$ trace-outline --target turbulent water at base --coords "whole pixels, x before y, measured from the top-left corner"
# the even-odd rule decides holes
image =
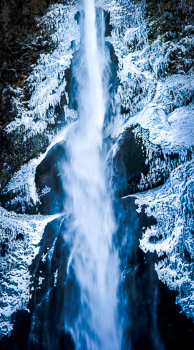
[[[117,292],[119,275],[118,270],[118,255],[112,244],[112,239],[116,227],[106,178],[105,163],[105,157],[103,153],[103,128],[106,109],[106,78],[108,69],[104,39],[104,20],[103,11],[98,10],[98,17],[94,0],[84,0],[84,10],[81,16],[81,53],[75,68],[76,74],[75,78],[78,85],[78,94],[77,98],[79,119],[67,142],[68,161],[64,168],[64,184],[67,195],[66,204],[66,211],[70,212],[71,224],[64,235],[69,241],[71,252],[68,263],[68,274],[72,267],[80,289],[80,305],[77,319],[71,325],[66,315],[65,328],[71,331],[76,345],[76,349],[120,349],[119,333],[117,323]],[[96,25],[97,17],[102,22]]]

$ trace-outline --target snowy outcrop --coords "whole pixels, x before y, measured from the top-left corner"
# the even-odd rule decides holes
[[[31,96],[26,106],[22,100],[25,91],[17,90],[18,97],[14,101],[15,107],[17,111],[17,119],[8,125],[6,129],[8,133],[18,130],[19,133],[21,128],[24,130],[25,136],[24,140],[32,137],[38,133],[42,134],[48,127],[48,125],[55,125],[56,123],[57,114],[55,107],[60,104],[61,97],[65,92],[65,88],[67,83],[65,77],[65,70],[70,66],[73,53],[76,47],[79,43],[79,27],[74,17],[77,9],[69,6],[58,5],[54,5],[49,8],[47,13],[38,25],[46,27],[48,31],[54,31],[50,38],[56,48],[51,54],[42,54],[37,64],[34,68],[32,73],[27,80],[26,83],[30,92]],[[66,93],[66,98],[68,103],[68,97]],[[65,122],[60,119],[60,123]],[[74,40],[74,46],[71,44]]]
[[[67,84],[67,80],[65,74],[66,69],[70,67],[72,56],[74,52],[79,44],[79,27],[75,18],[78,7],[73,5],[54,4],[50,6],[47,12],[42,18],[36,17],[36,25],[38,33],[31,43],[31,47],[37,47],[39,42],[47,41],[50,44],[48,52],[41,53],[39,58],[35,64],[31,64],[30,69],[31,73],[21,85],[9,86],[13,93],[10,98],[11,107],[13,112],[12,121],[6,123],[1,132],[2,151],[0,159],[1,168],[0,177],[0,190],[4,187],[12,175],[21,168],[21,166],[30,160],[39,156],[41,152],[44,152],[50,143],[54,135],[67,121],[69,117],[69,113],[64,110],[64,104],[68,105],[68,96],[65,90]]]
[[[179,291],[177,302],[188,317],[194,317],[193,310],[193,289],[192,263],[193,255],[192,249],[193,239],[192,224],[193,206],[192,202],[193,190],[193,179],[194,117],[193,97],[194,85],[191,48],[193,37],[191,25],[191,5],[189,1],[176,8],[174,1],[159,4],[159,8],[154,2],[122,1],[119,7],[116,1],[112,1],[112,6],[105,5],[110,9],[111,24],[113,28],[109,39],[113,45],[119,62],[119,68],[118,75],[120,84],[117,90],[117,100],[120,100],[121,114],[115,118],[110,133],[117,141],[113,151],[113,160],[119,153],[117,164],[122,164],[121,175],[130,178],[125,160],[133,163],[133,156],[127,147],[133,144],[138,158],[142,164],[142,174],[135,177],[136,184],[132,186],[122,179],[120,183],[124,189],[124,194],[144,191],[140,194],[136,194],[138,204],[146,205],[146,214],[157,218],[157,224],[146,229],[140,242],[140,246],[144,252],[156,252],[160,260],[155,268],[161,281],[167,284],[169,288]],[[130,133],[134,135],[137,141],[131,141],[122,146]],[[145,192],[149,187],[155,189]]]
[[[141,211],[142,205],[146,205],[145,213],[149,216],[154,216],[157,220],[157,224],[146,229],[140,242],[140,246],[144,252],[156,252],[161,259],[155,266],[159,279],[168,285],[170,289],[177,290],[179,293],[176,300],[188,317],[194,317],[194,312],[193,308],[194,304],[193,295],[193,261],[194,257],[193,244],[193,198],[194,180],[193,176],[194,168],[193,160],[177,167],[171,174],[165,185],[155,190],[151,190],[143,194],[136,195],[136,203],[138,206],[138,211]]]
[[[0,207],[0,228],[1,232],[0,241],[0,261],[1,283],[0,287],[1,309],[0,332],[1,336],[9,334],[13,326],[11,322],[11,315],[19,309],[26,309],[29,302],[30,294],[30,276],[29,267],[39,250],[39,245],[44,229],[48,222],[56,218],[52,216],[48,217],[44,217],[39,215],[34,216],[22,215],[18,215],[13,212],[8,212],[4,209]]]

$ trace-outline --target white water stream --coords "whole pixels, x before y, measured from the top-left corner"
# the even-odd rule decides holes
[[[104,15],[101,24],[101,30],[96,29],[96,12],[94,0],[84,0],[84,14],[82,18],[82,55],[78,69],[76,79],[79,85],[78,100],[78,107],[79,119],[77,125],[70,134],[67,143],[67,148],[69,159],[65,169],[65,187],[68,197],[66,209],[72,213],[73,223],[67,233],[71,241],[71,254],[67,266],[73,266],[75,276],[80,288],[81,304],[79,311],[79,315],[71,329],[77,349],[86,349],[115,350],[120,348],[120,338],[117,323],[117,293],[119,277],[118,256],[112,244],[112,239],[116,228],[113,213],[110,195],[108,189],[105,168],[105,160],[103,156],[103,128],[106,109],[106,85],[103,78],[106,73],[106,62],[104,40]]]

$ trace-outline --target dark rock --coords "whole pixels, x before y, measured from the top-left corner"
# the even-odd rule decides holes
[[[24,240],[24,235],[21,233],[17,233],[16,238],[16,240]]]
[[[146,11],[146,15],[149,19],[150,24],[148,30],[148,35],[151,42],[156,39],[158,35],[161,35],[169,31],[170,31],[173,38],[178,37],[181,33],[183,24],[187,24],[192,23],[193,9],[194,11],[193,0],[187,0],[181,3],[174,0],[159,0],[155,1],[151,0],[146,0],[145,11]]]
[[[117,190],[120,196],[123,196],[138,191],[138,185],[140,181],[142,173],[147,174],[150,167],[146,163],[146,149],[143,144],[141,139],[136,139],[132,128],[127,129],[119,143],[119,149],[113,161],[114,165],[114,172],[115,174],[113,182],[116,184]]]
[[[40,163],[36,170],[35,180],[37,188],[41,203],[39,209],[42,214],[51,214],[58,213],[63,211],[63,204],[64,199],[62,182],[61,181],[61,171],[60,166],[62,158],[64,162],[66,158],[66,154],[65,150],[64,143],[59,143],[52,148],[48,153],[44,160]]]
[[[119,304],[121,319],[124,331],[123,344],[123,349],[136,349],[140,350],[144,349],[148,350],[152,349],[163,350],[190,348],[193,343],[193,324],[192,320],[187,318],[185,314],[180,314],[180,308],[175,301],[178,292],[169,290],[168,287],[158,280],[154,265],[159,261],[157,254],[143,253],[139,246],[139,240],[142,236],[142,232],[148,227],[157,223],[154,217],[148,217],[145,213],[145,206],[140,214],[136,212],[135,203],[135,198],[129,197],[115,201],[115,215],[118,227],[118,235],[115,243],[120,255],[121,267],[123,272],[121,285],[119,290],[120,300]]]
[[[0,242],[0,253],[1,257],[4,257],[8,251],[9,246],[8,243],[9,242],[4,241],[2,242]]]
[[[18,76],[14,69],[10,69],[8,68],[3,70],[2,69],[1,76],[2,74],[2,79],[7,82],[10,83],[15,83],[17,81],[18,77]]]
[[[110,12],[106,11],[104,11],[105,21],[105,29],[106,27],[105,32],[105,36],[111,36],[111,32],[113,28],[110,22]]]
[[[12,320],[14,327],[14,329],[10,337],[3,337],[0,341],[0,346],[1,350],[24,350],[28,349],[28,336],[30,328],[30,319],[31,317],[29,312],[25,310],[18,310],[17,312],[12,315]]]
[[[77,111],[78,105],[77,97],[78,85],[74,76],[73,68],[74,64],[74,63],[79,55],[79,53],[77,52],[75,52],[72,59],[70,67],[66,69],[65,74],[65,78],[67,83],[65,89],[68,94],[69,100],[69,107]]]
[[[65,319],[67,316],[69,307],[73,313],[72,317],[76,316],[78,309],[79,292],[72,272],[71,277],[66,275],[66,265],[69,254],[69,250],[63,239],[63,234],[66,230],[66,219],[62,217],[47,225],[42,239],[40,251],[38,255],[35,259],[30,269],[32,275],[31,288],[33,287],[32,298],[29,305],[32,315],[34,314],[31,325],[31,338],[29,338],[29,343],[30,349],[40,350],[67,349],[74,349],[74,344],[70,335],[65,333],[63,328]],[[54,250],[49,259],[49,252],[52,248],[54,243]],[[39,277],[44,278],[41,287],[39,284]],[[35,325],[33,321],[34,317],[37,320]],[[44,255],[48,256],[43,261],[43,257]],[[53,276],[57,271],[57,277]],[[47,296],[49,291],[49,298]]]
[[[9,133],[10,134],[4,132],[0,133],[0,143],[2,147],[0,158],[0,178],[1,190],[7,184],[11,177],[13,173],[19,170],[21,166],[31,159],[36,157],[40,154],[40,150],[45,151],[49,143],[48,136],[43,134],[35,134],[32,138],[25,140],[25,133],[21,130],[20,134],[16,134],[15,132]]]
[[[32,199],[27,201],[26,202],[26,197],[25,186],[23,186],[23,187],[9,191],[3,191],[0,195],[0,203],[2,207],[9,211],[13,211],[19,214],[24,214],[24,213],[28,214],[33,215],[38,213],[38,205],[33,203]]]
[[[81,14],[79,10],[75,15],[74,17],[78,24],[80,24],[80,18]]]
[[[113,167],[114,171],[113,182],[118,196],[125,196],[134,193],[143,191],[163,185],[169,176],[171,171],[186,160],[191,160],[192,154],[192,149],[185,152],[183,159],[181,159],[181,155],[175,152],[175,153],[164,154],[160,146],[154,145],[148,141],[149,137],[149,133],[145,130],[142,129],[137,125],[126,130],[119,141],[119,145],[118,150],[113,160]],[[148,157],[148,152],[149,154],[149,160]]]

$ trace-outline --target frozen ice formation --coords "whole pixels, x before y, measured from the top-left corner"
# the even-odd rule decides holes
[[[144,252],[156,252],[161,259],[155,266],[159,279],[168,285],[170,289],[177,290],[179,293],[176,300],[188,317],[194,317],[193,280],[193,270],[194,266],[193,261],[194,256],[193,245],[193,215],[194,204],[193,197],[194,181],[193,177],[194,165],[193,161],[188,161],[173,170],[168,180],[161,188],[148,191],[143,194],[137,194],[136,203],[141,211],[142,204],[146,205],[146,212],[149,216],[153,215],[157,220],[158,224],[146,229],[140,242],[140,246]]]

